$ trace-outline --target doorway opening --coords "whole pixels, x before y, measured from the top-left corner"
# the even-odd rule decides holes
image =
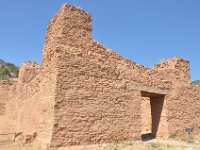
[[[141,92],[142,98],[142,104],[141,108],[142,116],[142,133],[141,139],[145,141],[148,140],[152,140],[150,139],[165,137],[167,133],[167,126],[166,111],[165,102],[164,104],[165,95],[153,93],[143,92]]]

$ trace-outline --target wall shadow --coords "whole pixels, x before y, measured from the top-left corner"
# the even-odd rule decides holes
[[[159,129],[159,125],[161,120],[164,101],[165,96],[160,96],[156,97],[150,97],[151,112],[152,120],[152,137],[155,138],[157,137],[158,132],[163,132]]]
[[[141,92],[141,95],[144,97],[149,97],[150,99],[151,116],[152,123],[151,128],[151,133],[143,134],[141,136],[142,141],[146,141],[151,140],[155,138],[157,138],[158,135],[162,135],[163,130],[167,130],[165,129],[163,129],[161,124],[163,123],[161,121],[162,117],[163,107],[164,103],[165,95],[157,94],[155,93]]]

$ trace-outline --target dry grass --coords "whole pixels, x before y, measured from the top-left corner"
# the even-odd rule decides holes
[[[48,150],[200,150],[200,143],[194,141],[194,143],[187,143],[183,141],[173,140],[175,139],[172,139],[168,140],[154,140],[146,142],[136,141],[113,141],[112,143],[108,144],[97,145],[81,146],[67,147],[55,149],[56,148],[51,148]],[[25,144],[13,143],[11,144],[7,143],[3,143],[5,144],[0,143],[0,150],[42,150],[44,149],[40,146],[35,144],[29,144],[23,145]],[[191,148],[193,149],[188,149]]]
[[[41,146],[36,144],[26,144],[26,145],[18,143],[11,143],[13,144],[9,143],[5,143],[5,144],[0,143],[0,150],[42,150]]]

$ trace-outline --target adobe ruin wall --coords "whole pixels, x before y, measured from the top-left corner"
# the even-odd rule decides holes
[[[27,62],[20,67],[19,77],[17,87],[17,105],[18,117],[16,129],[15,129],[17,133],[22,132],[20,139],[26,140],[26,135],[31,136],[36,134],[38,141],[46,143],[49,143],[51,139],[51,135],[53,126],[54,106],[54,96],[56,75],[56,71],[53,70],[54,66],[50,66],[38,65],[32,62]]]
[[[173,137],[174,136],[185,136],[186,132],[185,131],[186,128],[193,128],[193,135],[199,135],[200,133],[200,124],[199,126],[200,120],[200,89],[198,86],[188,85],[179,85],[172,89],[172,92],[168,95],[166,99],[168,108],[168,115],[167,113],[168,119],[168,125],[169,135]]]
[[[92,27],[91,16],[85,11],[69,5],[64,5],[50,22],[48,27],[42,57],[42,64],[40,65],[30,62],[23,64],[20,68],[20,73],[17,81],[0,81],[0,118],[11,118],[10,122],[14,121],[14,125],[8,125],[6,121],[10,119],[0,120],[0,131],[8,132],[8,128],[22,136],[37,134],[36,140],[54,147],[73,145],[92,144],[110,142],[115,137],[125,140],[128,139],[141,139],[142,130],[149,130],[150,126],[157,126],[151,129],[154,135],[159,138],[166,138],[172,135],[183,135],[186,127],[195,127],[195,134],[200,134],[199,125],[199,114],[200,88],[190,85],[190,77],[189,62],[180,58],[175,58],[165,61],[150,68],[145,67],[129,60],[100,44],[92,39]],[[152,122],[147,123],[150,115],[143,112],[147,109],[151,112],[153,117]]]
[[[16,85],[16,81],[9,81],[1,80],[0,83],[0,134],[8,133],[12,133],[14,132],[16,123],[15,119],[16,115],[15,108],[15,104],[14,97]]]

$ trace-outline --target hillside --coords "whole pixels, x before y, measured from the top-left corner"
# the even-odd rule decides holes
[[[1,59],[0,60],[0,80],[7,80],[12,78],[16,78],[18,77],[19,69],[18,67],[11,63],[5,61]]]
[[[192,82],[193,85],[197,85],[200,86],[200,80],[197,80]]]

